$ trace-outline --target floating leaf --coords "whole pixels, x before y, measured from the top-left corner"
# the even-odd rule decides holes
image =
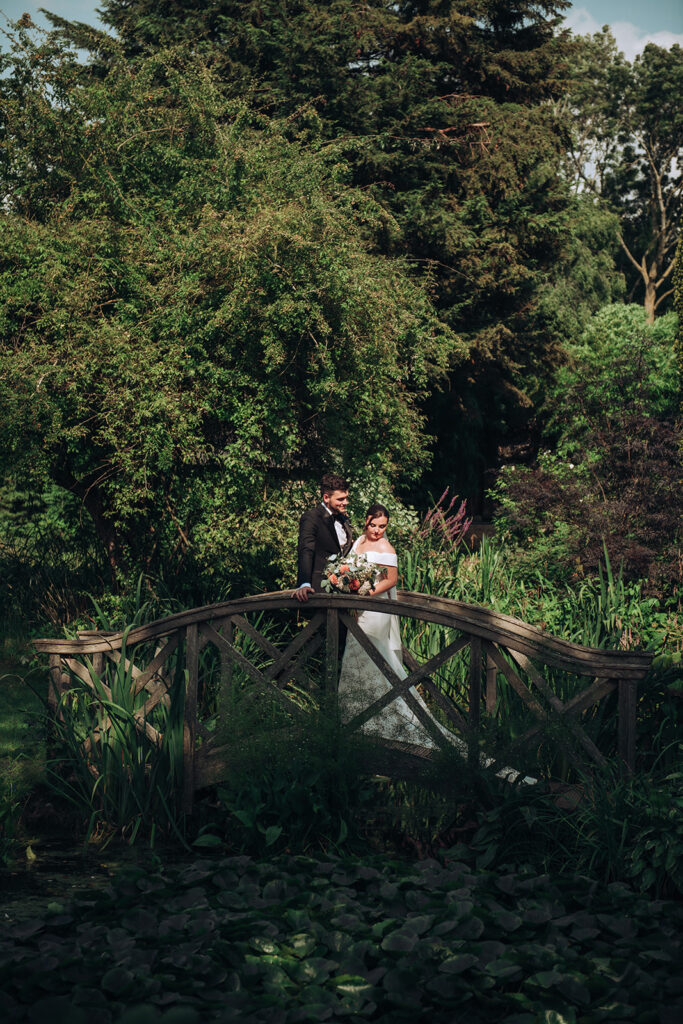
[[[451,974],[458,974],[463,972],[473,966],[479,964],[479,958],[472,954],[463,954],[463,955],[452,957],[442,962],[439,966],[439,971]]]
[[[387,951],[396,952],[411,952],[415,946],[417,941],[417,936],[411,933],[407,933],[399,929],[389,933],[383,940],[381,944],[381,948]]]
[[[115,967],[105,973],[102,979],[102,988],[116,996],[120,996],[131,988],[133,984],[134,978],[131,972],[122,967]]]

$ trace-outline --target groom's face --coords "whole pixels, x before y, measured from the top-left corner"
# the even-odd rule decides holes
[[[323,497],[323,501],[332,512],[336,512],[346,514],[346,510],[348,505],[349,495],[349,491],[336,490],[328,494],[324,492]]]

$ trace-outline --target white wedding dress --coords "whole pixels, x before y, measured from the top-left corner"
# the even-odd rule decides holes
[[[353,635],[348,632],[339,681],[339,702],[342,721],[347,722],[392,689],[391,685],[365,652]],[[362,725],[360,730],[365,734],[430,748],[439,746],[402,697],[398,697]],[[361,611],[358,616],[357,623],[399,678],[403,679],[408,675],[402,663],[402,646],[400,634],[399,616],[370,611]],[[411,687],[409,692],[431,722],[463,758],[467,758],[467,746],[463,739],[447,729],[436,720],[415,688]],[[368,549],[362,553],[372,562],[378,565],[397,567],[397,555]],[[520,772],[510,767],[504,767],[496,772],[497,777],[512,782],[520,778]],[[389,600],[396,600],[396,588],[376,596]],[[487,769],[494,761],[482,753],[480,757],[480,766]],[[536,784],[538,779],[524,775],[522,782],[529,785]],[[357,540],[351,550],[356,551]]]
[[[391,689],[391,685],[365,652],[353,635],[348,632],[339,681],[339,702],[342,721],[346,723]],[[366,734],[432,748],[438,745],[403,698],[399,697],[379,711],[362,726],[361,730]],[[399,622],[399,616],[366,610],[359,613],[357,623],[399,678],[408,676],[402,662],[402,647]],[[368,560],[380,566],[397,567],[396,554],[367,550],[362,552]],[[439,730],[457,745],[461,742],[435,720],[414,686],[409,692]],[[396,600],[396,588],[376,596],[389,600]],[[351,551],[356,551],[357,540]]]

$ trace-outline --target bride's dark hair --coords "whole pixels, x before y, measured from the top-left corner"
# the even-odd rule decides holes
[[[385,516],[388,520],[390,517],[389,513],[385,506],[380,503],[372,503],[369,507],[366,513],[365,520],[366,526],[369,521],[378,516]]]

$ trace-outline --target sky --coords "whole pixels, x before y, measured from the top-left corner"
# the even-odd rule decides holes
[[[683,46],[683,0],[650,0],[646,4],[641,0],[577,0],[566,14],[567,25],[577,34],[596,33],[604,24],[609,24],[620,48],[628,59],[632,59],[650,41],[669,49],[675,42]],[[46,20],[38,13],[40,5],[70,20],[78,20],[94,25],[99,23],[95,12],[99,0],[0,0],[0,12],[10,19],[18,19],[23,12],[28,12],[36,23],[46,26]]]

